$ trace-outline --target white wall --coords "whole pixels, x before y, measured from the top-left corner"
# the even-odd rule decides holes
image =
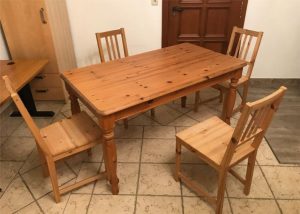
[[[100,31],[104,31],[116,28],[125,27],[126,34],[130,55],[153,49],[160,48],[161,44],[162,0],[158,0],[159,6],[151,6],[151,0],[67,0],[68,10],[71,24],[71,28],[76,55],[78,66],[82,66],[99,62],[98,50],[94,32]],[[248,5],[245,23],[245,27],[250,29],[263,31],[264,35],[256,64],[254,70],[253,77],[260,78],[300,78],[300,47],[299,43],[300,39],[300,0],[249,0]],[[0,54],[1,57],[6,54],[1,45]]]
[[[258,78],[300,78],[300,47],[299,43],[300,39],[300,0],[249,0],[248,3],[247,12],[244,27],[247,28],[264,32],[264,34],[259,52],[253,73],[253,77]]]
[[[72,33],[76,56],[78,66],[82,66],[100,62],[95,33],[124,27],[130,55],[136,54],[142,52],[159,48],[161,47],[161,35],[162,9],[161,0],[157,6],[152,6],[150,0],[67,0],[67,3],[71,26]]]
[[[1,32],[0,33],[0,60],[4,60],[8,59],[8,57],[7,50],[5,49],[3,36]]]

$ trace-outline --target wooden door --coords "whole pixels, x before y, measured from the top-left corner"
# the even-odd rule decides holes
[[[248,0],[163,0],[163,18],[162,41],[162,46],[164,47],[173,45],[178,43],[187,42],[193,43],[215,51],[225,53],[227,48],[233,26],[243,27],[247,4]]]
[[[58,67],[56,61],[55,52],[52,40],[51,32],[47,16],[46,7],[43,0],[0,0],[0,16],[4,31],[8,44],[9,49],[13,59],[47,59],[51,62],[44,68],[46,73],[58,73]]]

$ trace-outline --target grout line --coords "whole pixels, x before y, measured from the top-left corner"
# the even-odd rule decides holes
[[[183,188],[182,183],[183,182],[179,181],[180,183],[181,197],[181,204],[182,210],[182,214],[184,214],[184,205],[183,192]]]
[[[230,210],[232,214],[233,214],[233,209],[230,198],[229,197],[228,190],[229,189],[225,188],[226,193],[228,202],[229,204]],[[226,184],[225,183],[225,185],[226,185]]]
[[[144,139],[144,135],[145,129],[143,125],[142,135],[143,139],[142,139],[140,151],[139,164],[138,175],[136,187],[135,201],[134,206],[134,214],[136,214],[137,199],[139,188],[139,183],[141,171],[141,166],[142,154]]]
[[[95,194],[94,193],[94,189],[95,191],[96,183],[99,181],[97,180],[92,184],[94,184],[93,187],[92,191],[90,195],[90,199],[88,204],[86,208],[86,214],[88,213],[90,207],[91,201],[94,195],[97,195]],[[97,173],[100,173],[101,169],[104,164],[104,161],[103,159],[104,157],[102,152],[102,159],[103,161],[101,162],[98,171],[97,169]],[[106,179],[105,180],[106,182]]]
[[[275,200],[275,204],[276,203],[278,208],[281,214],[282,212],[281,208],[278,202],[272,189],[270,185],[268,180],[267,179],[263,170],[259,164],[258,162],[257,164],[262,173],[262,175],[263,175],[270,190],[273,196],[273,200]]]
[[[43,214],[44,212],[42,208],[38,202],[34,195],[27,184],[25,180],[19,172],[18,173],[18,174],[24,184],[34,200],[39,208],[42,212]],[[21,208],[20,210],[24,208],[25,207]]]

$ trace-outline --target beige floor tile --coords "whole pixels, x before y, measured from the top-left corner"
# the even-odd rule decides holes
[[[36,101],[35,103],[38,110],[41,111],[52,111],[56,113],[58,113],[62,108],[65,104],[65,102],[63,101]]]
[[[87,213],[88,206],[91,198],[91,195],[87,194],[71,194],[71,195],[65,209],[64,214],[78,214]]]
[[[198,109],[198,112],[191,111],[186,114],[188,115],[192,118],[200,122],[203,121],[204,121],[214,116],[220,116],[220,112],[217,111],[211,108],[204,105],[200,105]]]
[[[228,195],[229,197],[250,198],[273,198],[272,192],[271,191],[259,167],[255,165],[254,172],[250,192],[251,193],[247,196],[243,193],[244,185],[240,183],[237,179],[230,174],[228,174],[227,181],[227,187]],[[237,173],[243,177],[245,176],[246,172],[246,166],[237,166],[233,168]]]
[[[23,182],[20,177],[17,177],[9,186],[1,198],[0,203],[0,207],[1,213],[12,213],[18,210],[34,201],[34,200]]]
[[[92,154],[91,156],[87,156],[86,159],[86,161],[91,162],[102,162],[103,156],[103,145],[101,144],[98,145],[92,148]],[[86,152],[85,152],[86,154],[88,153]]]
[[[271,188],[276,198],[281,199],[299,199],[300,197],[300,167],[282,167],[262,166],[262,169]]]
[[[42,209],[44,213],[49,214],[62,214],[65,208],[67,203],[70,196],[70,193],[62,195],[61,197],[61,201],[58,203],[55,202],[54,199],[52,192],[44,196],[40,199],[39,198],[38,202]]]
[[[140,114],[135,117],[129,120],[128,123],[130,125],[159,125],[159,124],[148,116],[147,116],[144,114]]]
[[[248,214],[252,213],[259,214],[267,214],[265,213],[272,214],[280,214],[280,211],[275,201],[274,200],[266,199],[230,199],[231,206],[234,214]]]
[[[24,137],[33,137],[33,136],[30,131],[26,123],[24,121],[12,134],[13,136]],[[52,118],[40,118],[36,119],[35,117],[34,121],[36,125],[40,128],[42,128],[50,124],[51,124]]]
[[[187,106],[183,108],[182,106],[181,108],[181,103],[177,101],[171,101],[171,102],[167,104],[165,104],[169,107],[174,109],[179,112],[184,113],[186,113],[192,110],[193,109],[193,105],[187,105]]]
[[[74,172],[78,174],[81,167],[81,164],[84,162],[93,162],[98,163],[102,162],[102,155],[103,157],[102,148],[102,144],[100,144],[92,148],[92,153],[90,157],[87,152],[87,151],[82,152],[67,158],[65,161],[72,169]]]
[[[52,191],[52,187],[51,182],[49,177],[45,178],[43,175],[41,166],[33,169],[22,175],[25,181],[36,199],[47,193],[51,191]],[[69,181],[74,178],[75,178],[75,176],[70,169],[68,169],[64,163],[60,162],[57,166],[57,173],[59,184],[60,185],[61,185]]]
[[[160,213],[169,214],[177,214],[182,213],[181,197],[163,196],[138,196],[137,199],[136,209],[136,213],[141,214],[156,214]]]
[[[144,129],[144,138],[175,138],[175,127],[171,126],[145,126]]]
[[[20,214],[42,214],[41,210],[40,209],[36,203],[37,202],[34,202],[29,205],[23,208],[17,212],[15,213]]]
[[[0,136],[5,137],[7,137],[11,135],[24,121],[22,118],[12,118],[8,116],[7,117],[5,120],[1,120],[0,127]]]
[[[198,123],[199,122],[185,115],[183,115],[181,116],[172,122],[167,125],[178,126],[192,126]]]
[[[78,174],[81,168],[82,163],[88,160],[88,156],[87,152],[83,152],[75,155],[73,155],[65,159],[64,162],[77,174]],[[91,154],[94,155],[94,153]]]
[[[200,214],[198,213],[205,214],[214,214],[215,212],[214,207],[213,207],[209,204],[199,197],[183,197],[184,211],[184,213],[191,214]],[[231,214],[231,212],[228,200],[227,198],[224,199],[223,210],[223,214]]]
[[[283,214],[299,214],[300,212],[300,200],[280,200],[276,201],[278,202]]]
[[[177,126],[175,127],[176,129],[176,134],[190,127],[182,126]]]
[[[82,163],[81,166],[79,173],[76,179],[76,182],[78,182],[84,179],[88,178],[92,176],[97,175],[98,172],[100,167],[101,163]],[[92,194],[93,189],[94,185],[94,181],[93,183],[83,186],[73,191],[73,193],[77,193]]]
[[[218,179],[217,172],[211,167],[207,165],[199,164],[182,164],[182,168],[181,169],[184,174],[190,179],[194,182],[202,187],[209,193],[215,196],[217,195],[218,185],[217,187]],[[184,185],[182,187],[182,192],[183,196],[197,196],[197,194],[190,189]]]
[[[175,110],[176,109],[171,108],[166,105],[162,105],[155,108],[155,117],[153,119],[158,122],[158,123],[162,125],[166,125],[178,118],[182,113]],[[150,112],[149,110],[146,114],[149,116],[150,116]]]
[[[128,129],[127,129],[122,125],[117,125],[115,128],[115,138],[142,138],[143,131],[143,127],[141,126],[128,126]]]
[[[14,178],[18,172],[23,163],[24,162],[16,162],[4,161],[0,161],[0,186],[2,190],[3,191],[7,188],[10,183]],[[1,197],[1,195],[3,192],[1,192],[0,195]]]
[[[175,163],[175,150],[176,144],[175,139],[144,139],[143,141],[142,158],[142,162],[163,163]]]
[[[116,139],[115,142],[116,142],[117,150],[117,156],[118,162],[139,162],[140,156],[141,147],[142,139]]]
[[[204,162],[194,153],[182,146],[181,155],[181,163],[198,163],[205,164],[205,162]],[[175,152],[174,153],[175,155]]]
[[[27,158],[36,146],[36,144],[33,138],[29,137],[16,137],[10,136],[12,137],[9,137],[6,143],[1,146],[0,156],[1,160],[14,160],[23,161],[27,159]]]
[[[141,169],[139,183],[139,189],[138,194],[161,195],[172,195],[176,196],[181,194],[180,187],[180,183],[175,181],[173,176],[174,174],[175,166],[172,164],[141,164]]]
[[[139,164],[135,163],[119,163],[117,167],[117,173],[119,180],[119,194],[134,194],[136,193],[137,183],[138,178]],[[97,181],[94,191],[94,194],[111,194],[111,187],[106,180],[102,179],[102,180]]]
[[[3,137],[5,136],[1,137],[3,136],[0,136],[0,146],[5,143],[8,138],[7,136]]]
[[[28,171],[29,170],[34,168],[40,165],[41,165],[41,161],[37,148],[35,147],[29,156],[26,160],[25,163],[20,170],[21,175],[22,174]]]
[[[101,213],[110,214],[115,214],[119,213],[126,214],[132,214],[134,211],[135,196],[114,195],[93,195],[91,201],[90,206],[88,212],[90,214],[97,214],[101,212]]]

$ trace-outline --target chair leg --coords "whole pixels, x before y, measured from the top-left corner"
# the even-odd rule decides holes
[[[249,86],[249,82],[248,81],[244,83],[243,88],[242,100],[240,110],[241,112],[246,103],[247,99],[248,90]]]
[[[225,172],[221,172],[220,176],[219,174],[218,189],[216,205],[216,214],[221,214],[223,209],[224,198],[226,182],[227,171],[223,171]]]
[[[178,181],[180,180],[179,176],[181,163],[181,144],[178,142],[176,142],[176,167],[175,176],[175,180]]]
[[[128,119],[127,118],[123,120],[125,129],[128,129]]]
[[[155,109],[151,109],[150,111],[151,115],[151,117],[155,117]]]
[[[220,91],[219,98],[219,103],[222,103],[223,101],[224,93],[223,89],[218,90]]]
[[[48,167],[46,161],[46,160],[42,151],[38,145],[37,143],[37,148],[41,161],[43,173],[44,177],[48,177],[49,176],[49,172]]]
[[[59,203],[60,201],[60,196],[57,177],[56,171],[55,164],[53,160],[49,160],[49,158],[47,158],[47,162],[49,170],[50,177],[53,189],[54,198],[56,203]]]
[[[198,107],[200,100],[200,91],[197,91],[195,94],[195,101],[194,108],[194,112],[198,112]]]
[[[248,159],[248,163],[246,175],[246,181],[244,189],[244,193],[245,195],[249,195],[252,182],[253,175],[255,163],[256,157],[256,152],[252,154],[251,154]]]
[[[186,103],[187,97],[185,96],[183,97],[181,97],[181,107],[184,108],[186,107]]]
[[[92,149],[91,148],[87,150],[87,153],[90,158],[92,155]]]

